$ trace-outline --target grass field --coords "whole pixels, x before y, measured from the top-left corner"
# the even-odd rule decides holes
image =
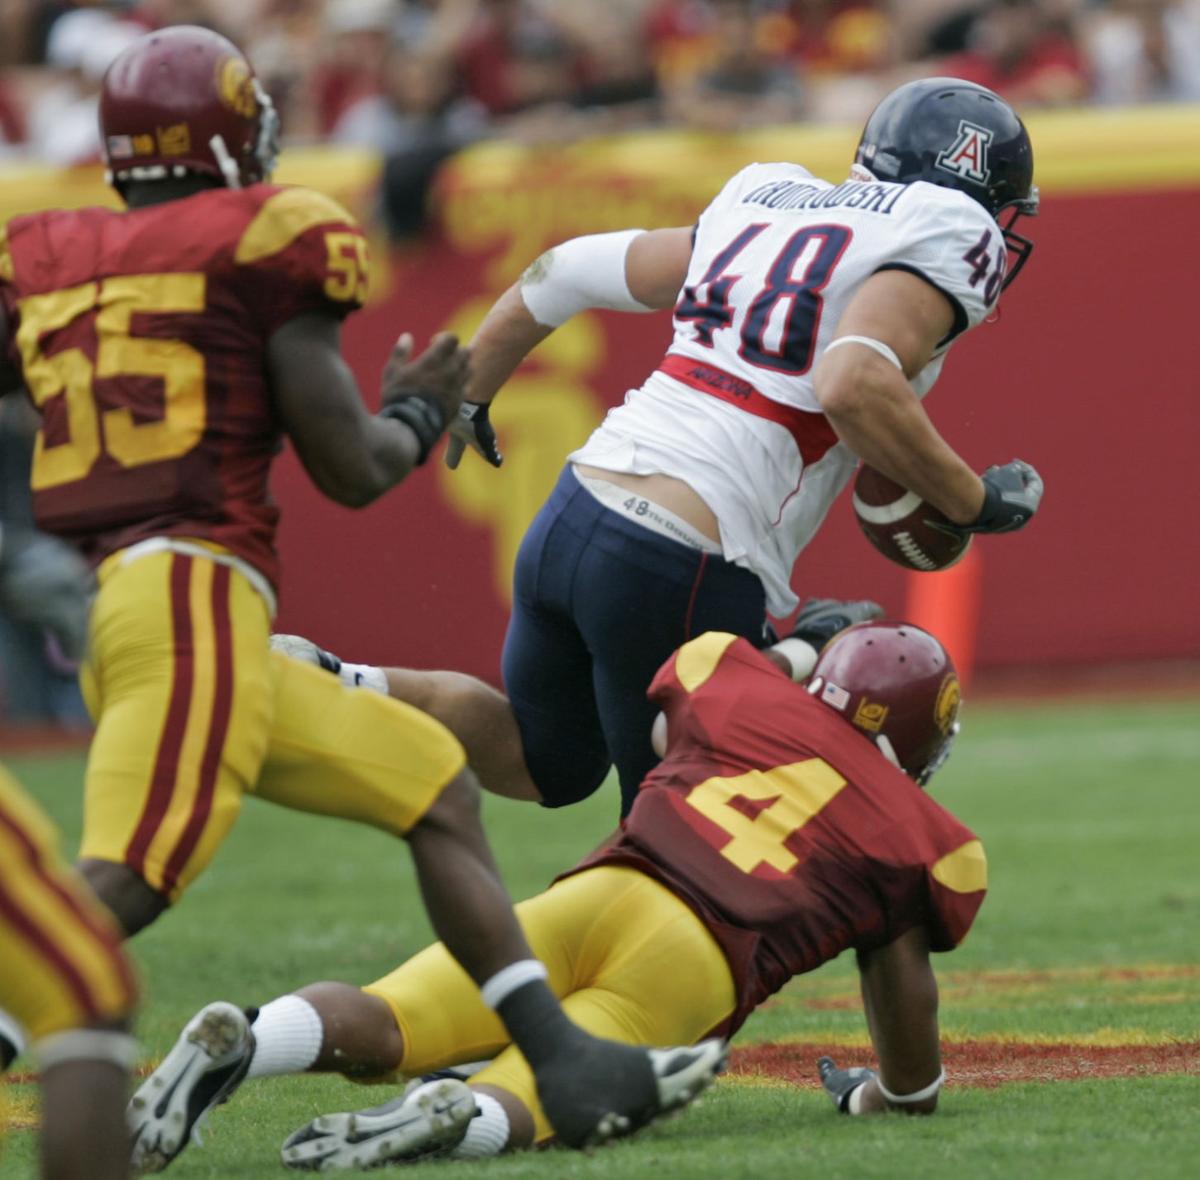
[[[583,1177],[594,1180],[777,1176],[1079,1178],[1196,1176],[1200,1101],[1200,727],[1196,700],[1148,704],[979,706],[966,713],[966,730],[934,793],[981,836],[990,856],[990,895],[965,946],[938,961],[949,1085],[935,1119],[839,1120],[810,1079],[814,1057],[828,1049],[847,1061],[868,1060],[850,956],[794,982],[754,1016],[737,1041],[734,1068],[697,1109],[635,1140],[586,1157],[556,1151],[473,1165],[428,1164],[410,1171],[414,1177]],[[160,1056],[192,1011],[214,997],[252,1004],[320,977],[366,982],[424,944],[429,934],[403,848],[371,831],[280,812],[251,800],[233,837],[181,907],[133,944],[147,990],[139,1031],[148,1056]],[[214,1118],[203,1149],[191,1148],[171,1170],[177,1177],[246,1180],[281,1175],[276,1148],[288,1132],[321,1111],[366,1105],[384,1096],[339,1080],[299,1078],[250,1083]],[[564,814],[492,802],[487,822],[514,895],[534,893],[612,827],[616,793],[608,787],[597,798]],[[74,839],[78,829],[80,757],[61,755],[7,761]],[[12,1123],[0,1169],[4,1178],[33,1176],[34,1087],[19,1081],[0,1090]]]

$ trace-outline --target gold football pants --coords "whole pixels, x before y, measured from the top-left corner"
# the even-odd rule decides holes
[[[696,913],[664,886],[632,868],[601,865],[562,880],[543,893],[516,906],[516,912],[535,956],[548,966],[550,986],[573,1021],[591,1034],[626,1043],[662,1046],[694,1043],[723,1023],[735,1008],[734,984],[725,956]],[[538,1141],[553,1135],[537,1100],[535,1081],[523,1056],[513,1047],[498,1016],[483,1004],[478,989],[441,944],[437,943],[364,990],[389,1004],[406,1046],[399,1072],[410,1077],[458,1063],[494,1057],[493,1063],[472,1078],[472,1084],[495,1086],[515,1095],[534,1113]]]
[[[34,1042],[53,1033],[121,1019],[131,1014],[136,992],[132,971],[120,947],[118,931],[109,914],[98,904],[84,883],[60,861],[57,852],[57,835],[50,821],[6,773],[0,770],[0,1006],[22,1023]]]
[[[100,567],[100,587],[91,618],[89,656],[82,675],[85,697],[97,727],[87,765],[82,855],[125,864],[173,901],[211,860],[239,813],[243,796],[249,792],[287,807],[360,821],[404,836],[466,764],[463,749],[449,731],[419,711],[370,691],[346,688],[332,675],[268,650],[269,618],[265,602],[242,573],[223,562],[167,550],[124,562],[118,552]]]

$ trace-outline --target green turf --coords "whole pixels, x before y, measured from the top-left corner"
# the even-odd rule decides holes
[[[1200,1039],[1200,979],[1182,974],[1127,979],[1083,973],[1086,967],[1200,962],[1200,909],[1197,703],[971,708],[959,746],[934,793],[981,836],[989,853],[991,891],[967,945],[937,962],[943,982],[942,1027],[959,1039],[996,1033],[1084,1035],[1102,1030]],[[815,1091],[720,1084],[701,1108],[633,1142],[584,1159],[556,1151],[474,1166],[427,1165],[414,1175],[594,1177],[598,1180],[818,1174],[841,1176],[1124,1177],[1152,1173],[1159,1178],[1195,1175],[1195,1112],[1200,1102],[1200,1076],[1008,1085],[996,1090],[951,1090],[935,1120],[840,1120]],[[192,1010],[218,996],[250,1004],[317,978],[371,979],[423,944],[429,934],[403,848],[370,830],[283,813],[252,800],[214,865],[175,912],[133,943],[147,989],[139,1031],[149,1054],[162,1053]],[[339,1080],[306,1078],[249,1084],[215,1119],[208,1145],[181,1158],[172,1175],[246,1180],[281,1175],[275,1149],[287,1132],[320,1111],[365,1105],[378,1095]],[[595,800],[563,813],[492,801],[486,819],[514,895],[527,896],[598,841],[615,818],[615,793],[610,786]],[[853,963],[848,956],[795,983],[751,1019],[743,1041],[860,1032],[861,1013],[823,1002],[853,996]],[[80,757],[9,759],[8,764],[53,813],[72,844],[78,832]],[[32,1176],[33,1135],[13,1131],[0,1169],[6,1178]],[[999,986],[978,984],[980,972],[1024,972]],[[26,1104],[28,1087],[11,1087],[10,1098]]]

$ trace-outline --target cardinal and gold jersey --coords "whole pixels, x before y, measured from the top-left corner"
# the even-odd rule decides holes
[[[742,638],[710,632],[683,646],[663,665],[649,692],[668,717],[668,750],[660,766],[646,779],[617,842],[590,856],[574,873],[605,863],[633,867],[666,885],[702,919],[724,952],[734,977],[738,1003],[729,1027],[738,1028],[752,1009],[795,975],[812,970],[849,948],[866,951],[886,945],[917,924],[928,928],[931,950],[948,951],[965,938],[986,891],[986,858],[974,834],[883,757],[866,737],[792,681]]]
[[[9,318],[15,356],[42,420],[32,470],[35,513],[40,527],[76,543],[93,562],[150,537],[186,537],[215,543],[250,565],[272,585],[279,580],[274,542],[278,514],[268,492],[268,471],[282,438],[266,377],[265,352],[271,334],[291,319],[313,310],[344,316],[365,300],[368,277],[366,240],[348,213],[332,200],[310,190],[261,184],[240,190],[218,189],[124,213],[101,208],[36,213],[11,220],[0,234],[0,299]]]
[[[306,313],[348,314],[366,298],[366,240],[338,204],[310,190],[257,184],[244,190],[214,189],[140,210],[49,212],[13,219],[0,237],[0,291],[24,377],[42,418],[32,470],[35,511],[42,527],[74,542],[96,563],[99,588],[89,620],[89,652],[80,678],[97,729],[88,755],[82,856],[126,865],[168,900],[175,901],[211,860],[250,791],[292,808],[357,819],[403,836],[465,763],[461,746],[442,726],[399,703],[341,687],[334,679],[269,651],[270,618],[278,576],[275,540],[277,512],[268,494],[268,472],[282,436],[267,378],[267,344],[280,326]]]

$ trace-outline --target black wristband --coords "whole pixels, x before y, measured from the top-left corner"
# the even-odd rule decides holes
[[[433,447],[446,429],[446,417],[444,408],[440,402],[431,397],[421,394],[409,394],[385,405],[379,412],[380,417],[401,421],[411,429],[417,438],[420,448],[416,464],[423,465]]]

